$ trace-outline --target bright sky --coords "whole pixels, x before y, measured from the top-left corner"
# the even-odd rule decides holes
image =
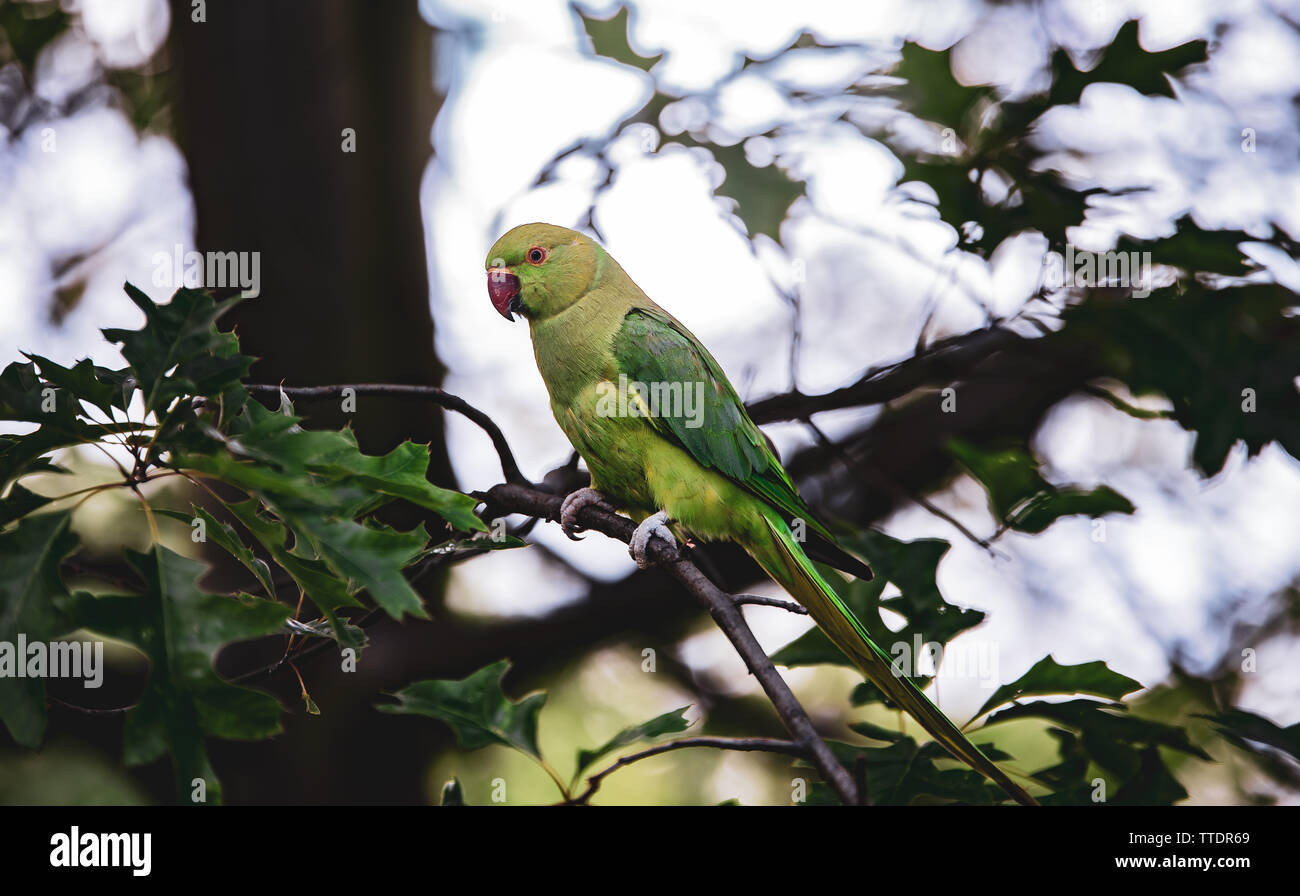
[[[1037,22],[1014,8],[948,5],[938,17],[932,4],[748,3],[653,2],[638,6],[633,45],[647,56],[665,49],[660,86],[675,92],[702,91],[733,71],[740,54],[770,55],[806,27],[826,41],[872,41],[879,46],[840,62],[888,61],[903,36],[940,48],[971,31],[956,60],[960,78],[1021,91],[1039,82],[1046,57],[1045,31],[1084,55],[1140,10],[1143,47],[1154,51],[1212,33],[1215,22],[1228,18],[1239,26],[1181,103],[1104,85],[1088,89],[1080,106],[1054,115],[1044,139],[1091,153],[1087,160],[1062,160],[1108,186],[1155,180],[1157,189],[1074,237],[1104,249],[1118,227],[1154,235],[1190,206],[1207,225],[1255,228],[1273,219],[1300,233],[1300,194],[1287,101],[1300,87],[1297,40],[1261,3],[1057,3]],[[951,601],[994,610],[984,627],[968,636],[1002,645],[1001,674],[1007,681],[1050,650],[1064,663],[1105,656],[1123,671],[1147,682],[1164,676],[1168,645],[1178,644],[1192,665],[1218,656],[1225,634],[1209,624],[1227,609],[1239,617],[1257,611],[1258,598],[1296,576],[1296,530],[1286,510],[1300,494],[1297,462],[1273,449],[1248,465],[1240,458],[1209,484],[1185,469],[1190,440],[1176,425],[1134,421],[1091,399],[1058,408],[1037,443],[1057,481],[1112,484],[1141,508],[1134,519],[1109,519],[1106,544],[1094,543],[1090,520],[1064,520],[1042,537],[1006,537],[994,559],[920,507],[903,511],[885,527],[897,537],[948,537],[955,546],[941,567],[940,584]],[[523,326],[508,327],[486,302],[481,264],[487,247],[508,227],[533,219],[574,226],[588,206],[593,166],[562,166],[558,183],[529,191],[541,166],[578,139],[601,136],[642,102],[652,86],[640,72],[583,56],[580,29],[565,3],[446,3],[426,5],[430,19],[457,34],[446,82],[450,98],[436,129],[437,152],[424,188],[440,355],[453,367],[449,388],[492,410],[520,451],[527,473],[539,475],[566,457],[570,449],[552,420]],[[776,149],[782,162],[810,175],[810,203],[797,206],[783,233],[791,258],[806,262],[801,388],[815,391],[841,384],[865,367],[909,353],[930,300],[938,304],[932,334],[978,326],[986,306],[1003,315],[1015,313],[1035,285],[1043,245],[1029,237],[1003,247],[990,264],[947,256],[955,234],[890,193],[902,169],[889,152],[848,127],[794,137]],[[715,170],[684,153],[647,156],[634,133],[619,147],[617,179],[598,204],[596,221],[609,249],[647,292],[692,327],[750,398],[788,388],[789,310],[709,195]],[[553,574],[554,565],[523,553],[462,570],[459,606],[518,611],[518,582]],[[783,100],[759,78],[739,78],[722,96],[716,121],[742,135],[783,114]],[[535,536],[587,574],[616,578],[632,568],[621,546],[593,538],[572,546],[549,526]],[[454,461],[466,484],[487,485],[498,475],[493,458],[471,427],[455,422]],[[940,502],[981,533],[991,531],[982,492],[967,480]],[[776,646],[806,623],[763,610],[750,614],[766,643]],[[986,696],[965,681],[944,684],[944,701],[971,708]],[[526,600],[537,612],[582,591],[575,579],[554,594],[530,593]],[[707,636],[689,658],[707,664],[727,661],[727,645]],[[839,78],[820,62],[789,65],[790,77]],[[1246,697],[1283,716],[1296,710],[1262,688]],[[784,450],[807,439],[795,427],[771,427]],[[1240,153],[1240,129],[1258,129],[1260,152]],[[1281,260],[1280,277],[1294,277],[1294,264]],[[502,140],[502,115],[515,136]],[[841,414],[841,428],[861,417]]]
[[[1049,35],[1083,58],[1131,16],[1140,15],[1142,45],[1154,51],[1231,26],[1209,65],[1180,88],[1182,101],[1141,97],[1126,87],[1093,86],[1078,107],[1056,111],[1041,133],[1064,169],[1111,187],[1146,182],[1156,188],[1118,204],[1074,235],[1076,243],[1104,248],[1118,228],[1158,234],[1188,208],[1206,225],[1258,229],[1271,220],[1300,235],[1300,143],[1289,98],[1300,91],[1300,38],[1262,2],[1080,0],[1046,4],[1039,18],[1002,4],[890,2],[865,4],[810,0],[797,4],[661,0],[637,5],[633,42],[643,53],[668,52],[658,72],[663,89],[683,93],[706,89],[735,70],[739,54],[771,55],[807,27],[826,41],[867,42],[871,47],[831,58],[787,60],[781,76],[824,82],[889,63],[904,36],[936,49],[966,36],[955,57],[959,77],[1016,93],[1040,83]],[[1042,245],[1026,237],[1003,247],[989,264],[953,253],[954,232],[893,189],[902,168],[889,152],[848,125],[829,129],[811,124],[770,148],[783,164],[809,175],[809,199],[796,204],[782,234],[787,253],[764,245],[757,260],[710,194],[718,169],[688,152],[647,156],[639,133],[619,141],[615,182],[598,204],[596,220],[608,247],[641,286],[705,340],[747,398],[787,389],[791,314],[769,279],[787,283],[795,261],[805,269],[800,387],[812,391],[834,387],[870,366],[908,355],[928,314],[931,336],[977,327],[987,311],[1013,315],[1035,285]],[[1172,424],[1134,421],[1093,400],[1076,400],[1058,408],[1036,442],[1055,481],[1115,486],[1140,508],[1133,518],[1107,520],[1107,542],[1095,543],[1088,520],[1066,520],[1039,537],[1008,536],[993,558],[921,508],[907,508],[884,526],[896,537],[940,536],[954,542],[939,579],[948,600],[993,611],[987,625],[965,637],[1000,644],[1000,679],[1009,681],[1048,651],[1064,662],[1106,658],[1119,670],[1149,683],[1166,675],[1167,647],[1177,643],[1192,666],[1219,655],[1223,613],[1246,619],[1300,571],[1294,508],[1300,505],[1300,467],[1275,448],[1249,463],[1240,455],[1211,483],[1186,471],[1189,437]],[[500,420],[530,476],[538,476],[566,458],[570,449],[551,418],[523,325],[507,326],[487,302],[482,260],[500,231],[532,219],[574,226],[589,204],[593,168],[576,159],[545,189],[528,190],[543,164],[577,139],[602,136],[648,94],[648,75],[584,56],[578,22],[561,0],[423,2],[425,16],[448,32],[437,42],[438,77],[449,98],[432,135],[436,152],[421,187],[439,353],[451,370],[447,385]],[[129,278],[162,299],[170,290],[149,286],[153,253],[193,244],[193,214],[183,158],[169,139],[137,136],[121,113],[99,101],[56,123],[57,152],[46,151],[39,127],[0,147],[0,345],[7,361],[26,348],[63,360],[119,361],[98,330],[140,322],[119,288]],[[36,91],[55,100],[89,83],[98,58],[121,64],[150,57],[166,32],[163,0],[82,0],[89,42],[69,36],[41,58]],[[515,550],[463,566],[455,579],[455,605],[478,612],[540,612],[580,593],[583,584],[535,552]],[[739,137],[788,115],[784,100],[759,77],[735,78],[707,115]],[[551,526],[538,526],[535,537],[589,575],[617,578],[633,568],[621,546],[596,537],[571,545]],[[452,416],[452,455],[464,488],[488,487],[500,474],[481,432]],[[83,255],[76,272],[89,280],[81,304],[56,328],[48,304],[66,258]],[[1277,675],[1261,677],[1242,702],[1286,724],[1300,720]],[[937,501],[983,535],[992,530],[980,489],[965,480]],[[749,615],[765,644],[775,649],[807,623],[761,608]],[[943,703],[959,715],[985,699],[977,681],[944,684]],[[1296,647],[1272,644],[1261,649],[1261,669],[1296,668]],[[729,649],[717,637],[692,642],[691,662],[721,664]],[[1295,262],[1261,253],[1282,281],[1300,285]],[[771,427],[784,452],[808,440],[797,426]],[[861,421],[851,412],[825,421],[832,434]],[[1240,152],[1242,128],[1257,130],[1258,152]],[[548,583],[523,594],[519,582]]]

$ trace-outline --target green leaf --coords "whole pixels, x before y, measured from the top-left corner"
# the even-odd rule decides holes
[[[1149,52],[1140,47],[1138,20],[1129,20],[1122,25],[1113,41],[1104,49],[1098,62],[1087,71],[1077,69],[1064,49],[1057,48],[1052,59],[1053,84],[1048,97],[1051,106],[1070,105],[1078,102],[1085,87],[1093,83],[1106,82],[1125,84],[1145,95],[1175,97],[1169,77],[1190,65],[1206,61],[1208,45],[1205,40],[1195,40],[1159,52]]]
[[[420,618],[429,618],[421,600],[401,571],[423,550],[428,540],[422,525],[405,533],[377,524],[359,524],[350,520],[332,519],[314,515],[290,515],[294,530],[306,536],[319,559],[349,583],[349,587],[364,589],[392,618],[400,620],[405,613]]]
[[[1125,778],[1108,803],[1112,805],[1172,805],[1186,798],[1188,794],[1170,771],[1156,746],[1149,746],[1139,751],[1139,763],[1136,772]]]
[[[49,468],[49,463],[40,459],[49,452],[72,445],[96,442],[111,434],[135,431],[139,427],[129,423],[89,423],[82,419],[80,405],[73,393],[41,378],[32,362],[11,362],[0,374],[0,420],[38,423],[37,431],[21,435],[7,434],[0,436],[0,487],[26,473]]]
[[[834,741],[827,742],[846,769],[855,774],[860,767],[865,774],[867,790],[872,804],[878,806],[902,806],[915,802],[928,803],[938,802],[983,805],[994,805],[1008,798],[978,772],[965,768],[940,769],[936,764],[936,759],[949,760],[949,756],[939,744],[930,741],[919,747],[911,737],[901,736],[887,747],[866,747]]]
[[[456,491],[439,487],[428,481],[429,447],[407,441],[400,444],[387,455],[369,456],[361,453],[350,430],[334,433],[303,433],[303,435],[339,436],[339,441],[329,450],[314,458],[305,465],[313,473],[359,485],[383,494],[402,499],[433,511],[460,531],[486,531],[486,526],[473,512],[478,503],[476,499]]]
[[[985,488],[989,496],[990,508],[997,519],[1013,529],[1034,534],[1042,532],[1061,516],[1078,514],[1096,517],[1110,513],[1132,514],[1135,509],[1127,499],[1105,485],[1088,491],[1070,487],[1060,488],[1047,482],[1039,471],[1038,462],[1025,451],[1015,447],[998,450],[986,450],[958,439],[950,439],[948,449]]]
[[[1140,763],[1139,749],[1149,746],[1164,746],[1210,762],[1210,757],[1191,742],[1184,728],[1130,715],[1123,704],[1103,703],[1085,698],[1061,702],[1035,701],[1011,706],[991,716],[985,726],[1017,718],[1040,718],[1049,720],[1079,733],[1084,750],[1101,766],[1125,779],[1137,773]]]
[[[162,509],[155,509],[154,513],[176,519],[192,529],[194,521],[201,521],[206,536],[240,562],[255,578],[268,598],[275,599],[276,593],[269,566],[242,542],[235,530],[228,524],[215,518],[206,509],[192,504],[192,516],[180,512]]]
[[[604,756],[631,744],[653,739],[660,736],[685,731],[693,723],[684,718],[684,713],[692,707],[688,705],[666,713],[641,724],[625,728],[604,744],[593,750],[579,750],[577,757],[577,768],[574,775],[575,779],[587,768]]]
[[[1172,405],[1172,414],[1180,426],[1196,435],[1192,457],[1198,469],[1208,476],[1221,470],[1234,444],[1243,441],[1251,457],[1275,440],[1293,457],[1300,457],[1300,393],[1294,383],[1300,375],[1300,319],[1292,310],[1300,304],[1300,295],[1276,283],[1255,283],[1214,290],[1193,279],[1125,302],[1089,301],[1066,310],[1067,330],[1094,347],[1101,374],[1122,381],[1134,395],[1163,394]]]
[[[229,447],[258,461],[250,464],[226,452],[178,455],[173,462],[180,468],[196,470],[240,488],[264,504],[295,534],[295,548],[287,560],[284,548],[287,534],[258,523],[251,511],[239,518],[268,548],[277,562],[306,587],[301,561],[319,560],[341,583],[332,588],[316,575],[305,589],[326,615],[345,603],[356,604],[350,595],[364,588],[383,609],[399,620],[405,612],[427,619],[422,602],[401,571],[424,551],[429,541],[422,524],[405,533],[373,522],[358,522],[351,517],[372,508],[382,474],[361,472],[373,461],[383,465],[398,455],[370,459],[360,454],[350,433],[305,431],[298,427],[296,417],[273,413],[251,401],[240,416],[240,429],[226,441]],[[451,510],[436,493],[445,492],[425,482],[424,489],[405,479],[412,475],[422,480],[428,449],[420,446],[421,462],[393,465],[382,485],[411,498],[419,490],[453,515],[475,504],[473,499],[455,492]],[[483,529],[481,521],[469,514],[478,528]]]
[[[1091,194],[1102,192],[1097,188],[1078,190],[1067,184],[1059,173],[1028,164],[1032,160],[1000,152],[995,162],[982,156],[918,154],[885,139],[903,163],[904,171],[899,184],[916,181],[928,184],[936,193],[938,214],[957,232],[964,247],[986,258],[1008,237],[1021,232],[1035,230],[1042,233],[1053,247],[1063,247],[1067,240],[1067,230],[1083,222]],[[1001,201],[992,202],[986,194],[981,182],[987,170],[1015,186]],[[978,225],[976,232],[968,234],[965,227],[969,222]],[[989,140],[997,137],[980,132]]]
[[[116,328],[102,330],[106,340],[121,343],[123,356],[129,363],[141,390],[147,411],[163,411],[176,398],[183,395],[214,396],[235,385],[247,374],[253,358],[237,354],[238,343],[233,334],[219,332],[215,326],[217,319],[237,303],[238,298],[217,304],[206,292],[184,288],[177,291],[167,305],[157,305],[141,290],[128,283],[123,288],[146,317],[145,327],[134,331]]]
[[[465,554],[477,554],[482,552],[529,547],[529,542],[516,536],[508,535],[498,538],[494,538],[484,532],[469,538],[452,539],[427,548],[420,555],[420,559],[432,556],[457,556]]]
[[[245,595],[236,598],[206,593],[197,583],[207,570],[207,566],[157,545],[147,554],[126,551],[127,562],[145,583],[144,594],[97,596],[81,592],[74,596],[75,619],[91,631],[136,645],[151,661],[151,671],[142,697],[126,718],[124,756],[128,765],[151,763],[170,751],[180,794],[190,794],[195,778],[205,780],[210,802],[220,801],[220,785],[208,761],[204,736],[245,740],[266,738],[280,732],[281,705],[271,695],[231,684],[218,677],[212,665],[222,645],[280,633],[291,612],[287,606]]]
[[[982,86],[968,86],[960,84],[952,74],[951,49],[932,51],[910,41],[902,46],[901,60],[892,73],[907,82],[895,91],[908,111],[920,118],[952,128],[962,134],[977,104],[992,97],[992,89]]]
[[[119,389],[113,382],[101,380],[99,373],[103,368],[98,368],[88,359],[83,359],[70,368],[66,368],[42,356],[24,352],[24,356],[36,363],[42,378],[80,400],[87,401],[111,417],[113,408],[125,409],[121,402]]]
[[[902,740],[907,736],[903,733],[865,720],[856,722],[850,723],[848,727],[855,732],[869,739],[892,743]]]
[[[1243,710],[1233,708],[1222,712],[1200,716],[1214,723],[1219,734],[1243,749],[1250,749],[1247,741],[1259,743],[1285,752],[1295,759],[1300,760],[1300,723],[1283,728],[1266,718]]]
[[[1103,762],[1096,759],[1085,746],[1085,741],[1070,731],[1051,727],[1047,732],[1059,742],[1060,763],[1036,772],[1033,777],[1052,788],[1053,792],[1038,799],[1044,805],[1063,805],[1088,806],[1104,802],[1113,805],[1172,805],[1186,797],[1186,792],[1172,775],[1155,745],[1134,748],[1123,744],[1110,744],[1103,738],[1092,738],[1093,752],[1110,757]],[[1113,796],[1106,798],[1106,789],[1098,789],[1095,775],[1090,774],[1090,766],[1095,761],[1105,769],[1117,765],[1116,757],[1123,757],[1119,764],[1132,769],[1132,773],[1124,777]],[[1098,744],[1106,745],[1101,751],[1095,749]]]
[[[629,37],[630,27],[628,6],[623,6],[611,17],[604,19],[595,18],[578,9],[577,12],[585,31],[590,38],[595,54],[647,72],[663,58],[663,54],[652,56],[644,56],[635,51],[630,44]]]
[[[411,684],[394,695],[399,702],[395,704],[381,704],[376,708],[389,713],[423,715],[441,720],[451,728],[462,748],[473,751],[493,744],[509,746],[535,758],[541,757],[537,739],[538,715],[547,698],[544,692],[534,693],[517,702],[510,700],[502,690],[501,681],[509,668],[509,661],[502,660],[457,681],[425,680]]]
[[[1039,799],[1045,805],[1089,805],[1093,803],[1094,786],[1088,775],[1090,759],[1079,738],[1075,733],[1066,729],[1052,727],[1047,730],[1047,734],[1058,741],[1058,751],[1061,761],[1057,764],[1035,772],[1033,777],[1052,789],[1052,793]]]
[[[943,648],[956,635],[981,623],[985,614],[947,603],[940,592],[936,580],[938,564],[951,546],[941,539],[922,539],[905,543],[872,529],[846,539],[845,548],[864,557],[877,574],[869,583],[856,580],[846,583],[839,574],[825,569],[826,580],[832,583],[875,642],[895,659],[917,653],[917,645],[936,643]],[[789,666],[831,663],[854,667],[851,661],[816,627],[771,656],[774,662]],[[854,705],[884,699],[878,690],[866,681],[855,690]],[[905,625],[896,633],[885,625],[879,613],[883,607],[904,616]],[[886,583],[893,583],[899,590],[899,596],[881,600]],[[924,676],[912,675],[914,681],[924,687]],[[904,666],[915,670],[915,658]]]
[[[785,219],[792,204],[806,193],[806,183],[791,177],[774,162],[763,167],[757,167],[750,162],[742,144],[723,146],[710,142],[704,144],[725,171],[725,179],[714,192],[735,202],[734,214],[744,223],[750,237],[763,234],[780,243],[780,226]]]
[[[1027,696],[1086,694],[1118,701],[1128,694],[1141,689],[1141,683],[1109,669],[1102,660],[1073,665],[1061,665],[1049,654],[1033,666],[1015,682],[1001,686],[979,710],[973,718],[978,718],[997,706]]]
[[[340,646],[356,648],[363,646],[350,631],[354,627],[346,626],[337,614],[339,608],[347,606],[357,607],[364,606],[354,596],[348,583],[339,579],[324,563],[314,557],[302,555],[300,545],[295,544],[292,549],[287,546],[288,532],[282,524],[260,514],[258,500],[251,499],[244,502],[226,505],[228,509],[240,522],[267,550],[273,559],[320,610],[327,620]]]
[[[320,715],[321,711],[307,690],[305,682],[300,681],[301,692],[301,696],[304,706],[305,711],[310,715]]]
[[[320,503],[321,485],[332,485],[349,493],[337,492],[330,498],[336,506],[355,514],[375,507],[374,494],[403,499],[436,512],[461,531],[486,531],[486,526],[473,512],[478,502],[465,494],[438,487],[427,480],[429,447],[405,441],[383,457],[362,454],[351,430],[323,431],[301,429],[297,416],[269,411],[256,402],[249,402],[232,426],[232,434],[224,442],[232,454],[262,462],[260,466],[237,462],[233,456],[204,457],[182,456],[176,461],[180,466],[195,465],[248,491],[264,492]]]
[[[3,526],[32,512],[48,504],[55,499],[34,493],[16,482],[11,488],[0,504],[0,526]]]
[[[58,4],[27,4],[11,3],[0,6],[0,62],[8,62],[10,58],[16,59],[27,71],[27,77],[31,77],[39,53],[70,27],[73,17]]]
[[[69,597],[59,571],[60,563],[76,550],[80,540],[69,529],[70,514],[66,511],[27,517],[14,528],[0,534],[0,641],[16,646],[20,635],[28,643],[47,642],[74,629],[61,604]],[[0,660],[0,719],[18,744],[35,750],[40,744],[47,726],[44,678],[16,677],[16,667],[6,669]],[[27,656],[12,656],[13,663],[27,663]]]
[[[1173,235],[1152,240],[1136,240],[1126,236],[1118,241],[1117,250],[1122,252],[1139,251],[1151,252],[1151,264],[1175,266],[1189,272],[1210,272],[1233,276],[1246,276],[1256,265],[1249,261],[1239,247],[1244,242],[1257,241],[1256,237],[1239,230],[1202,230],[1190,215],[1184,215],[1175,222]]]

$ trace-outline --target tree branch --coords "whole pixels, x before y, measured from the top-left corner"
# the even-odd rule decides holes
[[[938,401],[912,401],[886,409],[879,419],[842,442],[905,491],[922,493],[938,486],[952,470],[953,460],[943,445],[953,434],[977,443],[1029,437],[1049,407],[1086,384],[1096,372],[1088,339],[1077,339],[1068,327],[1040,338],[1024,338],[1006,329],[990,328],[939,343],[921,356],[867,374],[858,383],[820,396],[778,395],[751,405],[751,414],[760,422],[804,419],[820,410],[903,397],[918,385],[938,385],[947,377],[963,377],[956,413],[945,412]],[[663,567],[635,573],[616,583],[597,583],[583,600],[540,617],[507,620],[484,627],[450,620],[400,625],[381,619],[378,626],[397,663],[385,672],[383,686],[396,687],[415,678],[460,676],[504,655],[535,669],[555,662],[556,651],[585,650],[595,643],[633,631],[674,638],[694,616],[679,591],[663,588],[661,577],[670,570]],[[786,467],[802,487],[817,493],[842,518],[864,526],[887,515],[899,497],[861,482],[858,470],[829,473],[835,457],[824,445],[816,445],[794,455]],[[762,575],[747,556],[724,545],[708,546],[716,577],[740,589]],[[528,516],[555,519],[561,499],[528,490],[542,501]],[[569,492],[568,483],[548,482],[544,487],[558,494]],[[631,531],[631,522],[615,516],[617,524]],[[326,394],[337,394],[343,387],[323,387]],[[421,387],[398,392],[420,396]],[[651,556],[663,545],[652,542]]]
[[[444,408],[461,414],[481,428],[490,438],[499,457],[505,480],[510,483],[530,484],[522,473],[503,433],[489,415],[455,395],[435,386],[407,384],[375,384],[329,385],[306,387],[286,387],[270,384],[249,384],[245,386],[250,393],[277,394],[282,392],[292,399],[315,400],[340,396],[345,389],[352,389],[356,395],[372,395],[413,397],[429,401]]]
[[[676,549],[657,539],[652,539],[647,550],[648,555],[675,578],[703,605],[734,646],[749,670],[757,679],[795,742],[806,751],[826,781],[845,805],[858,805],[858,790],[851,777],[831,752],[747,625],[734,597],[720,589]],[[492,488],[483,496],[490,508],[558,520],[562,498],[520,485],[502,484]],[[578,520],[585,527],[625,542],[629,541],[636,526],[627,518],[591,505],[578,513]]]
[[[747,406],[751,418],[758,424],[791,420],[806,420],[817,412],[859,406],[881,404],[898,399],[927,384],[951,382],[967,373],[995,353],[1026,341],[1024,337],[1002,326],[992,326],[937,342],[928,349],[901,362],[869,370],[855,383],[818,395],[806,395],[796,390],[762,399]]]
[[[808,615],[807,609],[796,603],[776,598],[750,594],[738,594],[733,597],[736,605],[752,605],[776,607],[798,615]]]
[[[580,805],[588,803],[601,785],[605,777],[620,769],[638,761],[679,749],[701,747],[747,752],[769,752],[805,758],[809,757],[809,751],[798,743],[792,741],[769,738],[738,738],[699,736],[669,741],[623,757],[588,778],[587,786],[582,793],[566,801],[566,805]]]

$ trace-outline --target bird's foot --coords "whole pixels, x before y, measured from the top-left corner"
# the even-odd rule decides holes
[[[649,540],[656,535],[672,547],[677,548],[677,542],[667,525],[669,519],[666,511],[660,511],[648,517],[639,524],[634,532],[629,544],[629,554],[642,570],[655,564],[647,555]]]
[[[603,494],[589,487],[583,487],[571,493],[564,499],[561,507],[560,522],[565,535],[570,539],[576,541],[581,539],[576,533],[584,531],[584,527],[577,521],[577,515],[582,509],[592,506],[599,506],[612,512],[614,508],[610,505]]]

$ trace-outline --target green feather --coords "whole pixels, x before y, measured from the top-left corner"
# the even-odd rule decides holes
[[[638,308],[628,313],[611,346],[616,365],[632,381],[647,383],[680,383],[685,389],[703,383],[701,414],[694,420],[679,412],[646,418],[658,433],[682,446],[702,467],[715,469],[790,517],[804,518],[812,528],[829,538],[832,534],[814,517],[775,456],[763,434],[751,419],[714,357],[687,330],[660,308]],[[692,426],[697,418],[703,425]]]
[[[864,627],[835,591],[818,573],[783,521],[770,515],[766,518],[768,538],[746,546],[762,567],[809,611],[810,615],[828,636],[892,702],[906,711],[933,737],[954,756],[990,778],[1022,805],[1037,805],[1036,800],[1009,778],[941,711],[907,678],[896,674],[890,656],[870,638]]]

